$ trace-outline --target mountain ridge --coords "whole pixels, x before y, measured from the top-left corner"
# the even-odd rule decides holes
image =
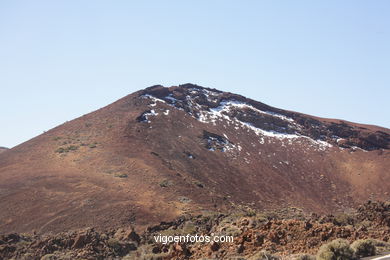
[[[312,123],[319,125],[319,121],[314,118],[327,122],[330,122],[332,125],[328,128],[334,128],[330,131],[338,130],[338,128],[341,128],[341,132],[347,132],[345,133],[341,133],[345,136],[356,134],[356,132],[351,131],[342,127],[343,125],[347,127],[352,124],[354,126],[360,128],[360,130],[368,130],[367,127],[372,128],[378,128],[377,132],[382,133],[382,131],[388,131],[383,133],[386,135],[378,141],[384,144],[382,148],[381,143],[377,143],[377,146],[367,147],[367,144],[359,144],[364,147],[359,148],[366,148],[370,149],[383,148],[389,149],[390,145],[389,134],[389,129],[373,126],[348,122],[344,120],[332,119],[326,119],[303,114],[301,113],[279,109],[254,100],[246,98],[246,97],[228,92],[222,92],[218,90],[204,88],[193,84],[189,84],[180,85],[180,87],[190,89],[196,89],[203,90],[220,94],[224,94],[225,96],[222,95],[221,100],[232,100],[247,103],[250,105],[254,105],[257,109],[269,111],[273,113],[279,113],[285,116],[293,117],[294,120],[304,120],[300,117],[306,117],[314,120]],[[160,85],[156,85],[146,89],[143,92],[147,94],[154,93],[160,98],[162,97],[164,93],[167,94],[172,95],[167,88]],[[210,102],[206,109],[215,108],[214,104],[210,106]],[[172,97],[166,96],[164,101],[172,100]],[[318,131],[314,137],[318,138],[322,131]],[[188,107],[184,107],[188,110],[185,112],[189,112]],[[170,89],[175,88],[176,87],[171,87]],[[301,123],[307,123],[306,121]],[[173,93],[175,90],[173,89]],[[219,104],[217,100],[218,106]]]

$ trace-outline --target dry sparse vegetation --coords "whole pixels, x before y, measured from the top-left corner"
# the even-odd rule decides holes
[[[317,259],[320,260],[350,260],[354,258],[354,252],[350,245],[348,241],[344,239],[336,239],[322,246],[317,254]]]
[[[75,151],[80,147],[75,145],[71,145],[66,147],[61,147],[56,150],[57,153],[67,153],[73,151]]]

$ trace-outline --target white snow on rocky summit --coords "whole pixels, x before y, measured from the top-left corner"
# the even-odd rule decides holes
[[[158,102],[166,103],[166,101],[153,96],[148,94],[145,94],[140,97],[144,98],[148,98],[151,99],[155,104],[158,100]]]
[[[219,107],[211,108],[210,111],[201,111],[201,115],[199,116],[198,120],[204,123],[211,123],[215,124],[216,121],[223,118],[228,121],[233,121],[253,131],[259,136],[264,136],[274,138],[281,140],[288,139],[299,139],[303,138],[308,140],[312,143],[319,146],[317,147],[322,150],[328,147],[332,147],[332,145],[324,141],[320,140],[315,140],[309,137],[301,135],[296,134],[282,133],[274,131],[269,131],[258,128],[247,122],[243,122],[235,118],[232,118],[223,112],[229,112],[233,108],[244,108],[252,110],[257,112],[261,114],[265,114],[276,117],[289,122],[292,125],[299,129],[301,127],[295,123],[293,119],[283,115],[268,111],[263,111],[258,109],[247,103],[233,100],[227,101],[222,101]],[[262,138],[260,143],[264,143],[264,139]]]
[[[146,118],[142,121],[140,122],[145,122],[150,123],[151,121],[149,120],[149,116],[156,116],[159,114],[153,109],[151,110],[150,111],[150,112],[145,113],[142,115]]]
[[[315,140],[313,138],[295,133],[284,133],[266,130],[256,127],[250,123],[241,121],[236,118],[229,116],[229,112],[233,109],[237,108],[240,109],[247,109],[262,114],[278,118],[284,121],[288,124],[296,129],[301,129],[301,125],[297,124],[294,119],[284,115],[269,111],[264,111],[256,108],[248,103],[235,100],[228,100],[222,101],[218,107],[212,108],[205,110],[189,96],[186,96],[186,101],[191,111],[189,113],[200,122],[205,123],[211,123],[215,125],[217,121],[226,121],[228,125],[233,124],[235,129],[245,128],[252,131],[260,137],[259,143],[264,145],[264,137],[268,137],[273,139],[277,139],[282,141],[287,140],[289,145],[293,144],[294,142],[301,143],[301,141],[306,140],[320,150],[325,150],[333,145],[321,139]],[[142,97],[152,99],[155,103],[149,106],[155,106],[156,102],[161,102],[180,110],[184,109],[175,106],[179,101],[170,94],[163,99],[170,100],[172,103],[168,103],[164,100],[155,97],[147,94]],[[221,94],[210,90],[193,88],[189,90],[191,94],[195,94],[201,91],[207,98],[211,102],[210,97],[216,98]],[[169,110],[167,110],[163,114],[168,116]],[[199,112],[195,113],[193,108],[197,108]],[[154,111],[151,115],[158,115]],[[239,151],[242,147],[238,147]],[[341,139],[337,139],[338,142]]]

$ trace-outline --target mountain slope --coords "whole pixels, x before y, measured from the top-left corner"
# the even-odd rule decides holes
[[[110,105],[57,127],[0,155],[0,232],[37,230],[38,232],[59,231],[90,226],[105,228],[135,224],[140,226],[171,219],[185,213],[193,213],[209,209],[225,210],[236,207],[269,208],[295,206],[318,212],[331,212],[343,207],[349,207],[367,199],[383,199],[389,197],[390,129],[337,120],[320,118],[275,108],[237,95],[189,84],[176,87],[154,86],[127,96]]]
[[[4,147],[0,147],[0,153],[1,153],[5,151],[9,149],[5,147]]]

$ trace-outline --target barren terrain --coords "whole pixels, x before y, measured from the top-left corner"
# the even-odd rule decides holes
[[[271,107],[262,103],[234,94],[188,84],[167,88],[156,86],[136,92],[94,112],[65,123],[1,154],[0,161],[0,233],[19,232],[54,233],[91,227],[102,230],[135,226],[138,231],[148,226],[189,214],[194,215],[210,210],[223,212],[242,207],[247,207],[257,210],[274,210],[291,207],[295,207],[322,214],[344,212],[367,200],[389,200],[390,180],[390,129],[374,126],[357,124],[335,119],[324,119]]]

